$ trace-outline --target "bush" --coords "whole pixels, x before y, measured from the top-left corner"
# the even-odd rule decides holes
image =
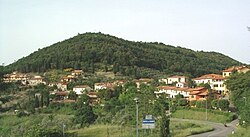
[[[28,116],[29,116],[29,113],[23,111],[19,111],[18,113],[17,111],[17,117]]]
[[[218,100],[214,100],[211,102],[212,108],[217,109],[218,107]]]
[[[196,100],[196,107],[199,108],[206,108],[206,101],[202,101],[198,100],[197,102]]]
[[[195,106],[196,104],[196,100],[192,100],[191,102],[190,100],[190,106]]]
[[[227,111],[229,108],[229,101],[225,99],[220,99],[222,100],[218,100],[217,107],[218,105],[218,108],[224,111]]]
[[[186,106],[188,103],[186,99],[183,98],[178,100],[178,105],[181,106]]]

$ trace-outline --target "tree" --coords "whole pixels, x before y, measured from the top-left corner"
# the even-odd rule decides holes
[[[70,91],[70,93],[68,95],[68,99],[72,100],[76,100],[78,96],[77,95],[74,91]]]
[[[39,100],[38,96],[35,96],[35,103],[34,101],[35,105],[35,108],[39,108]]]
[[[243,120],[248,125],[250,125],[250,104],[249,100],[250,94],[250,75],[250,71],[246,72],[248,73],[236,73],[230,76],[228,80],[226,81],[226,85],[230,92],[230,101],[236,106],[238,110],[238,114],[239,114],[241,118],[240,122],[241,124]]]
[[[89,99],[87,95],[84,94],[83,93],[77,103],[77,110],[73,119],[73,122],[77,124],[80,124],[80,127],[87,127],[95,121],[97,117],[94,113],[91,106],[89,104]]]
[[[217,105],[219,109],[226,111],[229,109],[229,101],[225,99],[221,99],[220,101],[219,99]]]
[[[162,114],[162,118],[160,124],[160,137],[170,137],[170,130],[169,125],[170,121],[168,117],[166,115],[164,111]]]

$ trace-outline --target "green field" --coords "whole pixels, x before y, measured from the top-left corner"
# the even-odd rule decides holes
[[[71,130],[67,132],[72,133],[74,133],[78,135],[80,137],[134,137],[136,136],[136,132],[135,127],[129,127],[127,126],[123,127],[116,125],[93,125],[88,128],[81,129],[75,130]],[[177,137],[182,137],[190,135],[204,132],[213,130],[214,129],[210,126],[202,124],[187,122],[181,122],[177,120],[171,120],[170,128],[171,134],[172,136]],[[159,128],[157,127],[156,129],[148,130],[143,129],[139,129],[139,136],[142,137],[146,137],[144,136],[151,137],[155,137],[159,136]]]
[[[206,120],[206,112],[190,110],[182,109],[180,110],[176,110],[171,116],[171,117],[178,118],[187,119],[202,120]],[[213,112],[209,111],[207,114],[207,120],[210,121],[214,122],[221,123],[229,122],[233,120],[233,114],[229,113],[221,114],[217,114]]]
[[[237,127],[237,128],[234,134],[233,134],[228,137],[249,137],[250,135],[250,126],[246,127],[242,127],[241,126]]]

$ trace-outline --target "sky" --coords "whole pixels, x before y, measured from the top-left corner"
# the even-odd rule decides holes
[[[250,31],[248,31],[247,26],[250,26],[250,0],[0,0],[0,65],[7,65],[40,49],[72,37],[79,33],[94,32],[100,32],[128,40],[134,41],[153,42],[162,42],[169,45],[184,47],[197,51],[212,51],[219,52],[239,61],[245,63],[250,64]]]

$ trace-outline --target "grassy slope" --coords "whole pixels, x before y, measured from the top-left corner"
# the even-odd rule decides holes
[[[81,129],[68,131],[70,133],[76,132],[79,137],[103,137],[107,136],[112,137],[134,137],[136,136],[135,132],[136,134],[135,128],[131,127],[122,127],[115,125],[93,125],[88,128]],[[174,120],[176,121],[171,121],[171,123],[170,127],[172,136],[179,137],[187,136],[190,135],[204,132],[212,130],[212,127],[211,127],[207,125],[200,124],[188,122],[181,122]],[[139,136],[143,137],[144,136],[151,137],[155,137],[159,136],[159,127],[157,127],[157,128],[150,131],[143,130],[139,130]]]
[[[228,137],[249,137],[250,135],[250,126],[249,126],[245,128],[240,126],[241,127],[238,127],[234,134],[233,134]]]
[[[191,110],[175,110],[177,111],[172,114],[172,117],[177,118],[189,119],[200,120],[206,120],[206,112],[197,111]],[[207,115],[208,121],[217,122],[222,123],[231,121],[231,117],[223,115],[211,113],[212,112],[208,112]]]

